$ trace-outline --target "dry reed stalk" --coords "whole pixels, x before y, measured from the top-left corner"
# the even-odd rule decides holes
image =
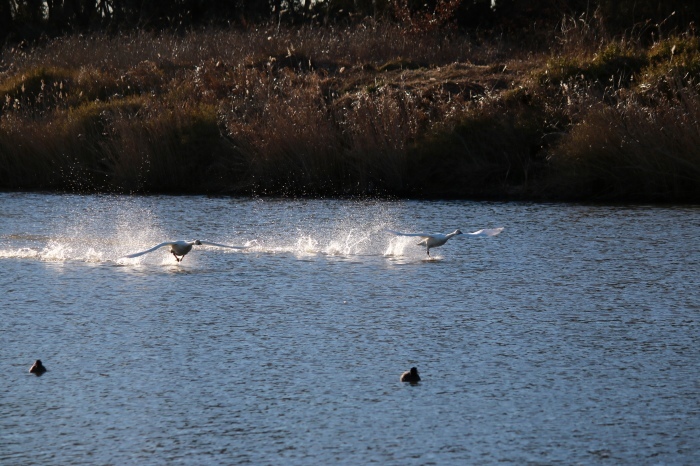
[[[632,97],[616,107],[595,106],[581,123],[575,126],[550,155],[552,174],[550,181],[561,196],[606,199],[636,199],[654,201],[686,200],[696,198],[700,192],[700,98],[697,93],[685,87],[675,89],[679,98],[668,99],[652,108],[644,106],[640,101]]]
[[[352,97],[352,101],[346,107],[339,109],[341,123],[347,144],[347,153],[353,172],[353,177],[362,188],[369,191],[390,192],[405,192],[410,184],[408,177],[408,147],[418,137],[420,130],[425,128],[426,115],[419,105],[420,97],[404,89],[394,89],[383,87],[373,92],[361,92]]]

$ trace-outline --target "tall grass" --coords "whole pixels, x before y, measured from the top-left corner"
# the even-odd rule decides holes
[[[202,30],[182,35],[136,33],[127,35],[67,36],[34,48],[5,48],[0,51],[0,188],[138,192],[194,192],[326,196],[371,195],[577,199],[697,200],[700,196],[700,161],[697,154],[700,65],[699,39],[688,33],[645,45],[631,37],[609,38],[596,18],[567,19],[553,36],[550,49],[527,50],[502,38],[474,41],[465,35],[432,33],[408,34],[394,26],[369,21],[346,28],[261,29],[241,31]]]
[[[572,130],[550,154],[552,169],[557,175],[551,179],[552,190],[560,196],[567,198],[577,198],[581,197],[605,200],[697,201],[700,197],[700,98],[696,91],[681,85],[673,84],[676,96],[665,99],[652,108],[642,106],[635,96],[630,96],[615,106],[595,105],[581,123],[575,126]]]

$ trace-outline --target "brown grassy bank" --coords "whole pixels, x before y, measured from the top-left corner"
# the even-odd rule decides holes
[[[334,196],[390,195],[394,196],[572,200],[625,200],[679,202],[700,202],[700,39],[687,32],[643,44],[628,37],[608,38],[591,24],[564,21],[549,43],[530,50],[501,38],[475,40],[462,34],[406,34],[396,26],[368,23],[343,29],[199,31],[183,35],[68,36],[35,48],[3,48],[0,63],[0,189]]]

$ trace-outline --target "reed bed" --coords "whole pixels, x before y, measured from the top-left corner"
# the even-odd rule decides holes
[[[464,34],[431,32],[408,34],[397,26],[368,22],[343,28],[204,30],[181,34],[73,35],[32,47],[4,47],[0,56],[0,189],[243,194],[247,195],[366,196],[673,201],[696,202],[700,198],[699,113],[700,49],[697,38],[688,32],[646,45],[629,37],[609,38],[593,23],[563,21],[549,43],[534,51],[498,38],[477,40]]]
[[[695,91],[690,91],[683,85],[675,89],[677,95],[655,106],[653,110],[640,103],[637,96],[626,97],[615,106],[595,105],[550,154],[551,169],[558,175],[552,178],[550,189],[562,197],[571,198],[579,197],[622,200],[675,201],[696,202],[700,197],[700,101]]]

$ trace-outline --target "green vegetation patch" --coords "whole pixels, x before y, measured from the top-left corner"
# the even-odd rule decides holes
[[[693,36],[675,36],[654,44],[649,51],[649,66],[646,71],[652,76],[656,76],[666,74],[675,74],[680,76],[700,74],[700,38]]]
[[[550,82],[557,83],[566,82],[572,79],[582,79],[588,81],[603,83],[610,81],[621,84],[629,82],[630,78],[644,68],[650,62],[646,55],[619,43],[610,43],[592,58],[585,58],[568,56],[554,58],[549,61],[545,72],[540,75],[540,83]]]
[[[22,73],[10,77],[0,84],[0,100],[5,110],[42,109],[54,106],[66,100],[73,89],[73,76],[69,69],[38,67],[29,69]]]
[[[0,84],[0,98],[4,99],[7,95],[15,99],[21,96],[31,97],[35,99],[40,94],[55,87],[62,88],[72,81],[72,73],[68,69],[56,68],[37,67],[29,69],[21,74],[15,75],[9,78]]]

